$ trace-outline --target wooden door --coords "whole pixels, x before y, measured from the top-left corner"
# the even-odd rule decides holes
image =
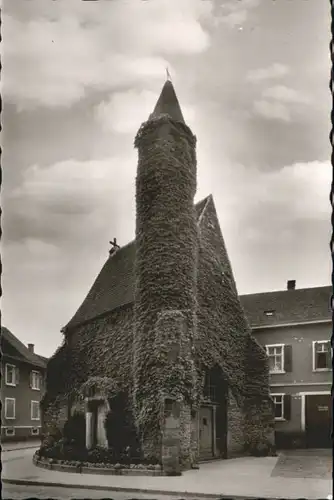
[[[201,407],[199,413],[199,430],[200,454],[200,458],[204,459],[213,457],[213,412],[211,407]]]
[[[331,436],[332,414],[332,400],[331,395],[306,395],[305,414],[306,442],[308,448],[328,448],[332,447]]]

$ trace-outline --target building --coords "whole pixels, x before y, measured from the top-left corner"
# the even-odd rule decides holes
[[[261,345],[265,347],[269,358],[270,372],[270,389],[275,405],[276,446],[285,447],[291,446],[298,447],[304,446],[314,448],[331,447],[332,405],[331,389],[332,385],[332,360],[331,351],[332,317],[330,302],[332,290],[331,286],[301,289],[296,289],[295,280],[289,280],[287,290],[240,296],[241,301],[252,328],[253,334]]]
[[[78,311],[63,330],[64,343],[48,363],[47,392],[43,401],[45,430],[55,425],[62,426],[75,407],[86,412],[86,445],[108,446],[102,420],[120,394],[124,396],[124,410],[131,413],[144,457],[161,461],[165,470],[175,472],[192,466],[201,458],[224,457],[247,453],[262,454],[272,453],[274,439],[273,404],[269,394],[269,378],[267,358],[264,350],[252,336],[239,300],[229,260],[211,195],[194,206],[197,180],[196,169],[196,139],[185,122],[172,83],[167,80],[150,118],[140,128],[135,140],[139,158],[136,182],[136,239],[121,248],[114,242],[108,259]],[[80,397],[85,398],[86,406],[80,406]]]
[[[40,402],[44,392],[47,359],[34,353],[34,345],[29,343],[27,347],[5,327],[1,327],[1,348],[2,352],[1,363],[1,392],[2,414],[1,440],[17,440],[40,436],[41,431]]]

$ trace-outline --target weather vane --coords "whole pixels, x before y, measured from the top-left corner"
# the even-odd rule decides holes
[[[166,67],[167,80],[170,81],[171,81],[171,76],[169,72],[168,67]]]

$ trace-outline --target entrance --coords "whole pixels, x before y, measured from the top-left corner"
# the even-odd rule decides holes
[[[213,407],[201,407],[199,411],[199,451],[201,459],[206,459],[214,457],[213,440]]]
[[[307,448],[332,448],[331,436],[332,414],[332,400],[330,394],[316,394],[314,395],[306,395],[305,410],[305,419],[306,441]]]

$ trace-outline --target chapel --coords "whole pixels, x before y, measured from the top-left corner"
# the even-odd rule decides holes
[[[269,374],[266,353],[253,337],[240,301],[212,195],[194,204],[197,185],[196,138],[185,121],[172,81],[166,80],[153,112],[141,126],[135,138],[138,160],[136,183],[136,232],[134,240],[123,246],[114,243],[106,262],[79,308],[63,330],[64,342],[49,361],[47,371],[47,388],[43,406],[44,433],[52,425],[62,426],[73,410],[81,407],[86,419],[86,447],[109,446],[104,423],[107,412],[124,411],[124,446],[127,445],[129,422],[132,422],[143,456],[158,459],[165,471],[177,472],[195,466],[201,460],[213,458],[228,458],[240,455],[271,455],[274,446],[273,405],[269,392]]]

